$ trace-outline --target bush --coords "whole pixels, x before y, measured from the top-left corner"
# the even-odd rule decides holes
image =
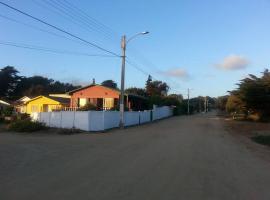
[[[188,111],[188,106],[186,102],[184,102],[174,108],[173,112],[174,116],[182,115],[186,115]],[[194,110],[193,106],[190,105],[190,114],[193,114]]]
[[[94,105],[90,103],[87,103],[86,105],[80,108],[79,107],[79,111],[85,111],[94,110],[98,110],[97,106]]]
[[[28,119],[26,120],[18,120],[14,122],[11,123],[8,128],[10,131],[23,132],[33,132],[41,130],[46,129],[46,126],[42,123],[38,122],[34,122]]]
[[[2,112],[3,115],[7,117],[13,116],[12,115],[14,112],[14,108],[12,107],[6,107]]]
[[[25,113],[18,113],[17,116],[17,120],[30,120],[31,119],[29,114]]]

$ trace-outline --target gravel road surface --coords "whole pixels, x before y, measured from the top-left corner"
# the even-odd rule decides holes
[[[248,149],[235,138],[228,134],[224,128],[222,120],[218,118],[213,114],[176,117],[138,127],[133,127],[122,130],[112,130],[107,133],[69,135],[25,134],[0,133],[0,200],[7,200],[123,200],[209,200],[270,200],[270,165],[269,161],[262,159]]]

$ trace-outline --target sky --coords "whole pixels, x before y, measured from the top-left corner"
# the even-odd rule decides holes
[[[126,65],[126,87],[144,87],[148,74],[155,79],[167,82],[171,89],[169,93],[181,93],[186,97],[188,88],[191,88],[191,96],[220,96],[237,87],[236,83],[249,74],[259,75],[264,69],[269,67],[270,37],[270,0],[207,0],[201,1],[191,0],[89,0],[0,0],[5,3],[23,11],[114,53],[120,56],[121,52],[120,44],[121,36],[126,35],[128,39],[135,34],[146,30],[151,33],[145,35],[141,35],[128,43],[127,48],[127,57],[129,61]],[[109,54],[12,10],[0,4],[0,68],[10,65],[15,67],[19,70],[21,75],[27,76],[40,75],[66,82],[85,85],[91,83],[93,78],[99,83],[107,79],[114,79],[120,88],[121,58],[114,57]],[[60,53],[29,49],[29,47],[53,50]],[[27,46],[27,48],[21,48],[17,46]],[[6,46],[10,43],[14,46]]]

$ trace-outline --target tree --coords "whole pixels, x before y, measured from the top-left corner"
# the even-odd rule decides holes
[[[224,111],[226,110],[226,105],[228,98],[227,94],[226,96],[222,96],[218,97],[216,101],[216,105],[219,110]]]
[[[106,80],[102,82],[101,85],[107,87],[115,89],[117,89],[117,83],[112,80]]]
[[[8,98],[12,100],[16,100],[25,95],[30,96],[47,95],[50,93],[62,93],[70,91],[79,87],[81,86],[73,86],[72,84],[59,82],[60,81],[55,81],[52,79],[40,76],[25,77],[17,75],[19,72],[13,67],[8,66],[0,70],[0,97],[3,97]]]
[[[146,91],[145,89],[141,88],[132,87],[127,89],[126,88],[125,92],[131,94],[133,94],[145,97],[147,96]]]
[[[167,96],[173,98],[174,98],[178,100],[180,102],[184,101],[183,100],[183,95],[181,94],[171,94]]]
[[[169,90],[169,85],[168,87],[167,83],[160,81],[150,81],[148,82],[147,80],[146,91],[147,95],[150,96],[166,96]]]
[[[233,92],[232,93],[239,96],[240,99],[244,102],[245,102],[247,108],[252,111],[261,113],[263,117],[270,114],[270,103],[269,105],[270,99],[270,73],[267,69],[261,74],[263,74],[261,78],[258,77],[254,75],[250,74],[249,77],[244,79],[240,81],[238,90]]]
[[[238,96],[234,95],[230,95],[227,101],[226,106],[226,111],[230,113],[235,112],[240,112],[245,110],[245,105],[244,103]]]
[[[13,94],[16,87],[20,81],[21,77],[19,75],[18,77],[18,72],[15,68],[11,66],[7,66],[0,70],[0,97],[8,97],[8,98],[12,97]]]

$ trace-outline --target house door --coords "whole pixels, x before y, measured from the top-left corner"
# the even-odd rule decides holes
[[[48,105],[43,105],[43,112],[48,112]]]
[[[99,109],[103,109],[103,99],[102,98],[98,98],[97,101],[97,106]]]

